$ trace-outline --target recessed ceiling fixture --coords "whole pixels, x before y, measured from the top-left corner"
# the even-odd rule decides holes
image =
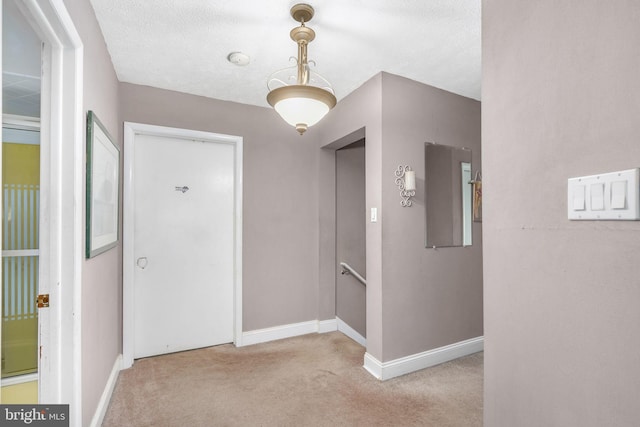
[[[290,37],[298,44],[298,54],[296,66],[277,71],[268,79],[268,87],[270,91],[267,97],[267,101],[286,122],[295,127],[301,135],[311,126],[320,121],[337,102],[331,85],[325,78],[310,70],[307,54],[308,44],[315,39],[315,32],[304,25],[314,16],[314,10],[309,4],[296,4],[291,9],[291,16],[302,25],[291,30]]]

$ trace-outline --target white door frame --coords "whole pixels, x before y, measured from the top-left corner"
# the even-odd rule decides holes
[[[70,403],[70,425],[80,426],[82,421],[81,358],[81,301],[82,233],[84,129],[83,104],[83,47],[81,39],[62,0],[21,0],[16,4],[44,43],[42,56],[41,129],[41,167],[40,266],[39,279],[40,293],[50,293],[51,307],[39,310],[41,355],[39,359],[39,401],[43,403]]]
[[[232,143],[235,148],[235,169],[234,244],[234,340],[235,346],[241,346],[242,332],[242,192],[243,162],[243,137],[199,131],[128,122],[124,122],[124,174],[123,209],[123,368],[130,368],[133,364],[134,350],[134,270],[135,266],[134,247],[134,235],[133,231],[135,207],[133,167],[135,163],[134,152],[135,137],[140,134],[206,141]]]

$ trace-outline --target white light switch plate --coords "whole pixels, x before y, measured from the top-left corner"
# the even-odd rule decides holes
[[[373,207],[371,209],[370,222],[375,223],[373,222],[377,222],[377,208]]]
[[[567,200],[568,218],[572,220],[640,220],[640,168],[621,171],[568,179],[568,196]]]

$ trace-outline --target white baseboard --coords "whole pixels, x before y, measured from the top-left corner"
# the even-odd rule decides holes
[[[115,387],[119,372],[122,368],[123,360],[122,354],[117,356],[110,375],[105,386],[105,388],[102,394],[95,412],[90,424],[91,427],[97,427],[101,426],[105,416]]]
[[[336,316],[337,324],[337,330],[341,332],[361,345],[366,348],[366,338],[364,337],[342,320]]]
[[[318,321],[318,333],[326,333],[336,331],[338,330],[338,325],[337,318],[334,318],[334,319]]]
[[[320,321],[316,320],[267,328],[245,332],[242,335],[241,345],[237,345],[238,347],[256,344],[313,333],[325,333],[337,330],[337,324],[335,319]]]
[[[368,353],[365,353],[364,360],[364,368],[375,377],[381,380],[386,380],[433,366],[484,350],[484,337],[477,337],[431,350],[386,362],[381,362]]]

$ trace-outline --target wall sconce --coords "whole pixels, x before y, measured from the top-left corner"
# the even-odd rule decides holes
[[[398,187],[400,191],[400,195],[402,199],[401,204],[402,207],[410,207],[412,204],[411,197],[415,196],[416,185],[415,176],[415,171],[412,170],[410,166],[404,166],[400,165],[395,172],[395,182]]]

